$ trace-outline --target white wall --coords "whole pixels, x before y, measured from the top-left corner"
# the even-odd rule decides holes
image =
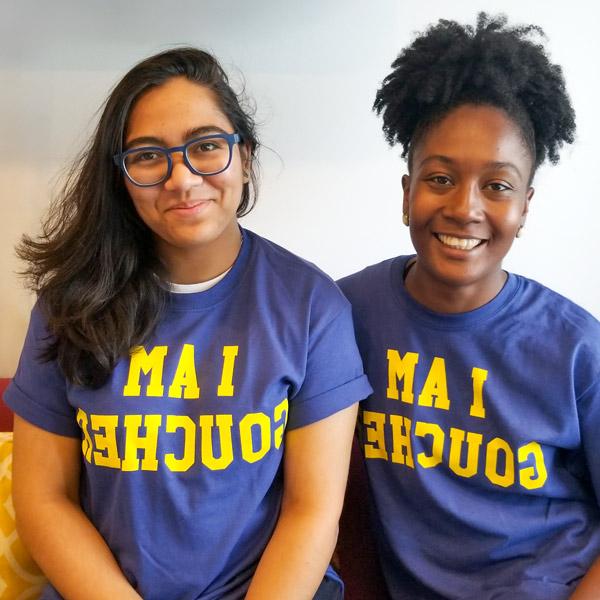
[[[243,72],[248,92],[256,99],[262,139],[262,191],[257,209],[243,221],[245,225],[317,263],[335,278],[411,248],[407,231],[401,224],[400,178],[405,168],[397,150],[386,147],[377,118],[370,111],[375,91],[399,50],[430,23],[441,17],[473,22],[482,2],[374,0],[304,0],[296,3],[279,0],[200,0],[154,1],[0,0],[0,342],[0,377],[13,375],[33,300],[14,273],[20,268],[12,251],[22,232],[35,233],[59,174],[84,141],[95,121],[94,115],[111,86],[136,60],[181,42],[213,50],[239,83]],[[600,244],[597,230],[600,219],[596,142],[600,137],[600,121],[597,108],[600,95],[600,44],[597,32],[600,10],[583,1],[548,0],[485,2],[488,12],[505,12],[513,22],[541,24],[548,35],[552,59],[562,65],[578,117],[577,144],[565,151],[560,166],[541,169],[525,236],[516,242],[505,266],[539,280],[566,295],[600,317],[600,270],[596,265]]]

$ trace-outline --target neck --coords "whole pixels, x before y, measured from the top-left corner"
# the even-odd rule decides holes
[[[217,239],[190,247],[181,248],[164,244],[159,245],[159,253],[167,268],[169,282],[179,284],[193,284],[211,280],[231,268],[239,253],[242,241],[241,233],[235,220]]]
[[[441,313],[461,313],[474,310],[492,301],[502,289],[507,279],[507,273],[500,269],[482,281],[481,280],[471,285],[458,285],[432,278],[423,268],[419,269],[418,259],[406,274],[405,286],[411,297],[430,310]]]

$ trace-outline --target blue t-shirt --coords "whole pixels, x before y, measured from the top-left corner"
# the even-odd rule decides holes
[[[353,306],[357,340],[374,393],[360,406],[359,432],[368,472],[382,567],[391,596],[395,599],[550,600],[567,599],[600,550],[600,322],[568,300],[533,281],[510,273],[502,291],[489,303],[473,311],[459,314],[436,314],[414,301],[404,288],[403,275],[408,257],[398,257],[368,268],[339,282]]]
[[[274,244],[245,230],[242,248],[233,268],[215,287],[201,293],[171,294],[168,309],[152,337],[142,346],[133,349],[129,359],[120,361],[104,387],[92,390],[66,383],[56,363],[38,360],[49,336],[39,307],[34,308],[18,370],[6,394],[6,401],[19,416],[50,432],[82,439],[81,505],[108,544],[126,577],[146,600],[237,599],[244,596],[258,562],[277,522],[282,496],[282,460],[286,430],[306,426],[351,405],[371,393],[355,343],[350,306],[333,282],[318,269]],[[43,598],[57,598],[58,594],[49,588]]]

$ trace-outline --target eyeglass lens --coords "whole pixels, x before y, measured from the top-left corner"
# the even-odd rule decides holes
[[[134,182],[144,185],[149,185],[163,181],[167,177],[169,163],[167,150],[155,148],[141,148],[128,153],[124,158],[124,164],[129,176]],[[216,137],[214,138],[204,138],[192,143],[187,146],[187,158],[194,170],[201,174],[208,175],[216,173],[225,169],[230,161],[230,147],[226,139]]]

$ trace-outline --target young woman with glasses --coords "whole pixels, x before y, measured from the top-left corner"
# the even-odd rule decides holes
[[[280,247],[239,226],[238,219],[252,208],[258,143],[253,122],[228,84],[226,75],[212,56],[194,48],[178,48],[146,59],[126,74],[108,98],[96,131],[51,212],[40,239],[25,238],[18,252],[27,261],[31,285],[38,295],[17,373],[5,399],[15,412],[14,501],[20,534],[51,582],[43,598],[247,599],[342,598],[341,584],[327,567],[336,539],[357,402],[371,392],[355,345],[349,304],[326,275]]]
[[[556,164],[561,144],[573,141],[575,121],[560,67],[549,61],[534,26],[508,27],[505,19],[480,15],[476,28],[440,20],[400,53],[374,102],[389,143],[402,145],[409,169],[403,180],[403,213],[417,254],[393,258],[342,280],[340,284],[353,305],[358,342],[374,392],[361,406],[359,429],[375,510],[375,530],[388,592],[393,599],[549,600],[599,598],[600,567],[593,565],[600,551],[600,323],[581,308],[535,281],[504,271],[501,262],[524,227],[533,193],[533,174],[546,157]]]

